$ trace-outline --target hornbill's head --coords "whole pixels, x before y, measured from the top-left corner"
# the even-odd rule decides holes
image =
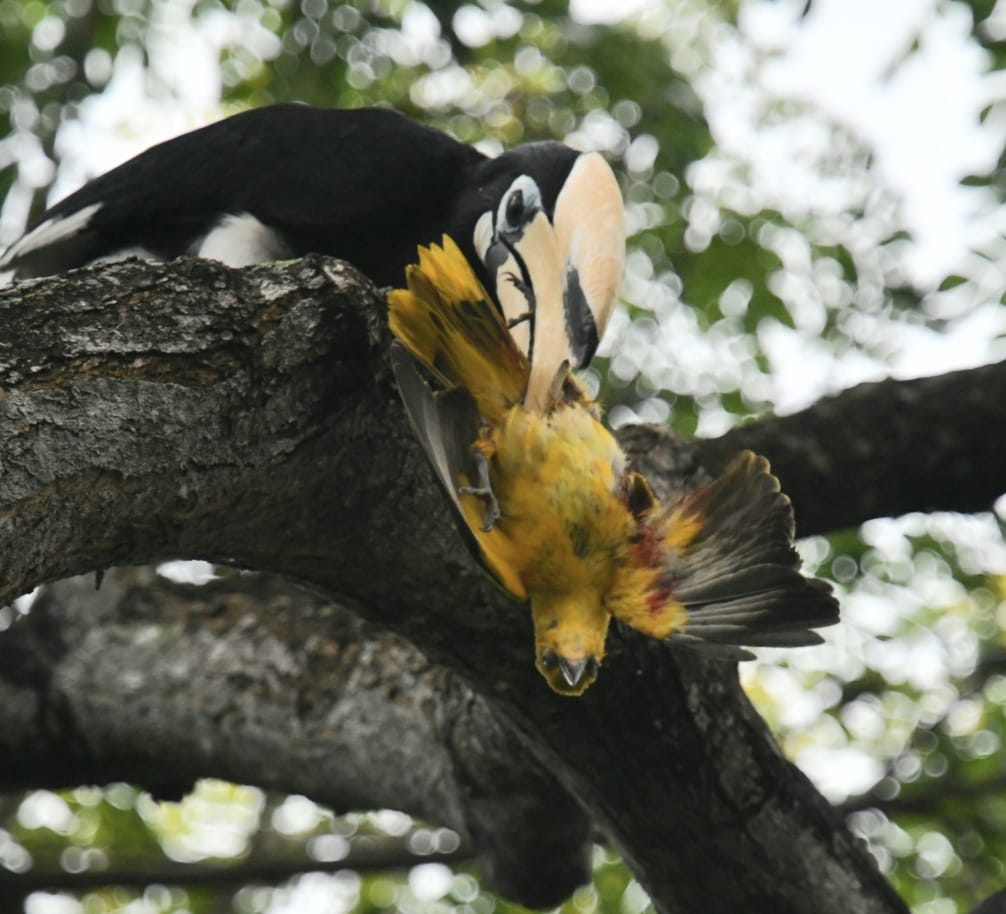
[[[515,339],[532,361],[557,366],[566,361],[573,369],[586,365],[593,355],[611,311],[624,264],[625,244],[624,206],[619,186],[609,166],[598,153],[582,153],[556,142],[527,143],[485,163],[477,170],[471,194],[465,202],[464,223],[475,228],[471,238],[460,239],[463,248],[471,245]]]

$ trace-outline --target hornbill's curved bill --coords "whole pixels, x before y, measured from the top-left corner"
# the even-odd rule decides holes
[[[598,153],[580,153],[557,142],[528,143],[492,159],[442,133],[384,109],[335,110],[296,105],[278,105],[245,112],[157,145],[91,182],[51,208],[0,257],[0,281],[49,275],[94,262],[137,255],[162,260],[193,253],[237,266],[319,252],[348,260],[381,286],[402,285],[405,266],[415,260],[417,247],[451,235],[494,296],[521,348],[534,360],[536,347],[553,349],[542,364],[581,366],[590,360],[613,304],[624,258],[623,202],[613,173]]]

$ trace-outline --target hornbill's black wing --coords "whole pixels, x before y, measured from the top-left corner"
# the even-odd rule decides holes
[[[446,222],[453,199],[483,157],[477,150],[387,109],[336,110],[297,105],[279,105],[245,112],[159,144],[91,182],[44,213],[36,225],[0,258],[0,271],[13,271],[16,277],[47,275],[101,259],[137,253],[162,259],[203,252],[235,265],[322,251],[350,261],[381,285],[400,281],[403,265],[413,259],[417,242]],[[226,246],[245,245],[248,251],[232,253]]]
[[[580,366],[590,360],[613,304],[624,253],[624,225],[620,192],[611,170],[597,153],[582,154],[557,142],[527,143],[492,159],[447,135],[385,109],[336,110],[297,105],[277,105],[245,112],[157,145],[88,184],[44,213],[37,224],[0,256],[0,285],[15,279],[47,275],[96,261],[133,255],[167,259],[187,254],[211,257],[236,267],[317,252],[348,260],[382,287],[404,283],[404,266],[415,259],[417,246],[452,237],[495,299],[523,351],[530,356],[536,345],[549,345],[547,361]],[[544,256],[525,235],[540,216],[552,224],[558,243],[560,286],[529,304],[528,290],[545,286],[531,275]]]

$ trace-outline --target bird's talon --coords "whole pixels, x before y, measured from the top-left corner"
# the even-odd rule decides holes
[[[527,315],[515,320],[518,322],[530,317],[535,308],[536,302],[533,287],[515,274],[511,272],[506,274],[506,278],[525,298],[529,306],[529,311]]]
[[[489,532],[494,528],[501,516],[498,500],[491,488],[468,486],[462,486],[458,488],[458,493],[463,495],[467,494],[483,498],[486,502],[483,518],[482,532]]]
[[[492,488],[489,472],[488,461],[483,451],[476,448],[474,452],[478,475],[478,486],[462,486],[458,488],[458,494],[470,494],[484,499],[486,504],[483,516],[482,532],[490,532],[502,516],[499,503]]]

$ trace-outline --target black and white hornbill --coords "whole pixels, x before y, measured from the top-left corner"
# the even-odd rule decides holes
[[[445,134],[386,109],[335,110],[288,104],[250,110],[162,143],[92,181],[51,208],[0,257],[0,285],[15,279],[49,275],[94,262],[136,256],[159,259],[196,254],[239,266],[321,252],[349,261],[381,286],[402,285],[405,266],[417,258],[417,246],[452,237],[496,299],[519,346],[530,356],[537,346],[563,346],[572,368],[589,362],[614,300],[624,258],[623,202],[614,175],[599,153],[580,153],[558,142],[525,143],[493,159]],[[535,265],[558,254],[562,279],[561,300],[535,311]],[[551,233],[559,243],[544,251],[537,243]]]

